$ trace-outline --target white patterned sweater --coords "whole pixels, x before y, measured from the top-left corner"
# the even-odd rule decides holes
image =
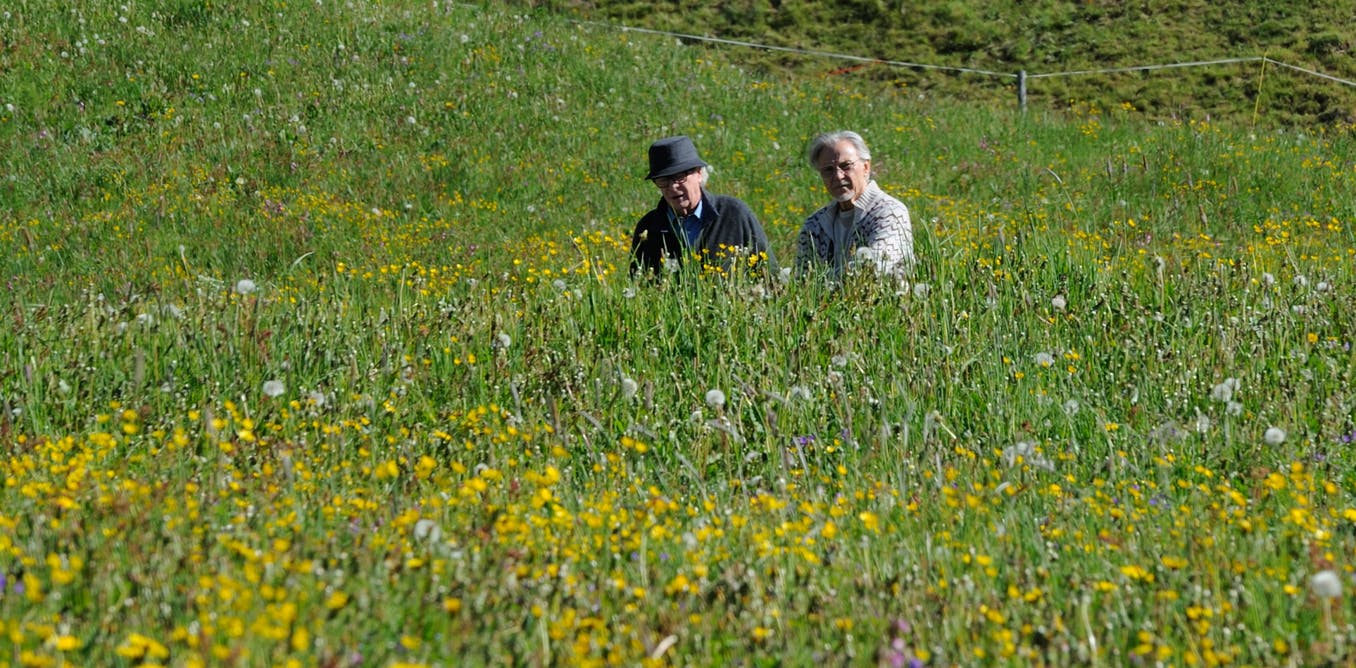
[[[850,219],[844,211],[840,216],[839,203],[835,201],[817,211],[807,218],[800,231],[797,244],[796,267],[799,274],[815,271],[826,271],[835,278],[840,277],[848,267],[859,265],[873,266],[879,274],[901,277],[912,271],[914,265],[913,238],[909,211],[903,203],[886,193],[872,179],[863,194],[854,201]]]

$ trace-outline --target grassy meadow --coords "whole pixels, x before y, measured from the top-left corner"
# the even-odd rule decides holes
[[[18,666],[886,665],[1313,665],[1356,661],[1356,421],[1356,270],[1356,131],[1343,125],[1237,133],[1202,122],[1142,125],[1130,109],[1081,104],[1060,115],[956,105],[840,79],[758,80],[707,49],[508,9],[436,2],[273,2],[246,9],[190,0],[60,6],[23,0],[0,13],[0,475],[0,664]],[[920,262],[915,277],[898,286],[855,274],[840,284],[691,273],[656,285],[627,275],[630,230],[659,194],[643,177],[647,144],[667,134],[691,134],[713,169],[709,189],[749,201],[788,267],[800,221],[827,200],[802,151],[817,131],[856,128],[870,143],[881,185],[911,207]]]

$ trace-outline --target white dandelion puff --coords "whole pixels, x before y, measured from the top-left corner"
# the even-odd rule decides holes
[[[435,521],[425,518],[417,521],[414,526],[413,535],[417,540],[426,540],[429,542],[438,542],[442,536],[442,531]]]
[[[1051,300],[1051,304],[1054,309],[1058,311],[1064,311],[1067,305],[1066,298],[1062,295],[1056,295]]]
[[[508,349],[512,344],[512,340],[510,336],[503,332],[501,332],[496,335],[494,346],[500,349]]]
[[[268,380],[263,383],[262,391],[267,396],[271,398],[275,398],[280,396],[286,392],[285,384],[279,380]]]
[[[241,278],[235,285],[235,292],[241,295],[247,295],[257,291],[257,286],[254,281],[247,278]]]
[[[1195,424],[1197,432],[1203,434],[1208,432],[1213,424],[1210,417],[1202,413],[1198,409]]]
[[[1211,393],[1212,400],[1226,404],[1232,401],[1234,392],[1239,388],[1239,382],[1237,378],[1231,377],[1213,387]]]
[[[1063,403],[1063,410],[1067,416],[1074,416],[1080,411],[1080,403],[1075,399],[1069,399]]]
[[[1264,433],[1264,441],[1269,445],[1275,446],[1280,445],[1286,440],[1286,433],[1283,429],[1273,426],[1267,429]]]
[[[1049,367],[1053,365],[1055,361],[1054,356],[1048,352],[1043,351],[1035,354],[1034,356],[1034,360],[1037,365],[1044,367]]]
[[[725,405],[726,397],[722,390],[716,389],[710,389],[705,396],[705,403],[710,407],[714,409],[720,409]]]
[[[801,385],[793,385],[788,392],[788,399],[794,401],[811,402],[813,398],[812,392],[807,386]]]
[[[1335,599],[1342,596],[1343,590],[1343,584],[1339,575],[1332,570],[1326,569],[1316,573],[1310,577],[1309,584],[1311,592],[1319,598],[1328,599]]]
[[[626,400],[631,400],[637,395],[639,387],[637,381],[629,377],[623,377],[620,382],[621,397]]]

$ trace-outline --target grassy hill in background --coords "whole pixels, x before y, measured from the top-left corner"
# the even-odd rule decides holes
[[[1266,56],[1277,61],[1350,81],[1356,80],[1356,0],[1249,2],[1207,2],[1203,0],[1052,2],[958,0],[927,3],[873,0],[824,3],[795,0],[743,0],[695,5],[667,0],[530,0],[529,4],[581,19],[794,48],[953,68],[966,68],[1013,75],[1022,70],[1033,75]],[[1356,119],[1356,86],[1256,61],[1160,70],[1038,78],[1028,81],[1028,105],[1047,109],[1132,107],[1151,120],[1205,120],[1263,126],[1349,123]],[[785,52],[724,45],[712,48],[764,75],[788,71],[885,83],[921,93],[1009,106],[1017,103],[1016,78],[857,62]]]

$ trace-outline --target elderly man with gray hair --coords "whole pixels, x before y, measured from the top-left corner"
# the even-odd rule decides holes
[[[656,207],[642,217],[636,226],[632,241],[632,274],[646,269],[654,276],[662,267],[677,269],[685,259],[693,259],[702,268],[727,273],[741,268],[764,272],[776,269],[775,260],[762,225],[748,205],[735,197],[711,193],[705,190],[709,165],[702,160],[690,138],[679,135],[658,140],[649,147],[650,171],[645,178],[653,182],[662,196]]]
[[[870,152],[861,136],[853,131],[837,131],[818,135],[809,145],[807,156],[811,165],[820,175],[833,202],[809,216],[804,223],[798,236],[796,265],[798,272],[824,271],[837,279],[851,266],[871,266],[880,274],[902,277],[911,271],[915,262],[910,214],[906,206],[883,191],[874,180]]]

